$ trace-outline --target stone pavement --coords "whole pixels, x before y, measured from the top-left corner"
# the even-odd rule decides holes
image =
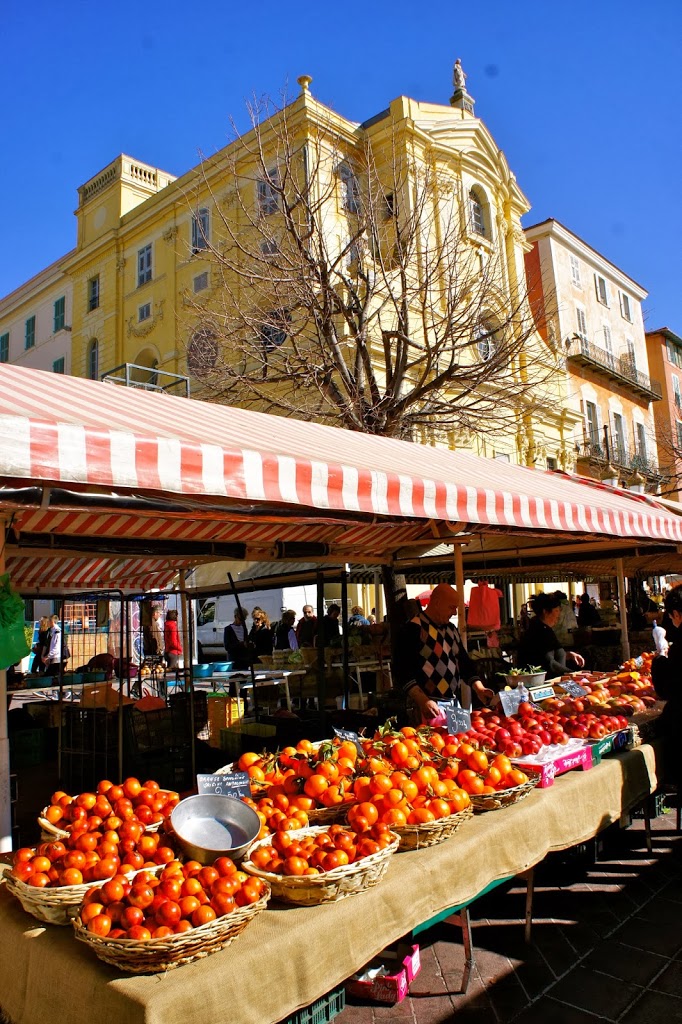
[[[536,871],[532,942],[526,946],[523,934],[525,886],[503,885],[470,906],[476,962],[466,995],[459,992],[464,964],[460,930],[444,922],[419,935],[422,968],[404,1002],[391,1008],[348,999],[345,1009],[333,1019],[336,1024],[378,1024],[395,1021],[401,1024],[553,1024],[595,1024],[599,1021],[632,1024],[682,1024],[682,836],[675,832],[675,809],[657,817],[653,824],[653,853],[647,853],[642,821],[636,821],[626,830],[611,829],[605,833],[597,861],[577,851],[552,855]]]

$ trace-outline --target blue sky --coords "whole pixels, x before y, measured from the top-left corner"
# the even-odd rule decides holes
[[[244,102],[252,94],[277,96],[302,73],[313,75],[312,93],[347,117],[361,121],[382,110],[398,94],[448,104],[454,58],[461,57],[477,110],[504,152],[533,208],[524,223],[556,217],[650,291],[644,306],[649,330],[664,324],[682,334],[679,292],[682,281],[681,128],[682,63],[679,49],[682,32],[682,0],[568,0],[478,0],[477,5],[431,0],[426,3],[381,0],[358,6],[275,3],[269,0],[235,6],[223,2],[143,4],[122,0],[106,6],[72,0],[6,0],[3,17],[0,189],[4,243],[0,250],[0,296],[7,293],[75,245],[77,188],[121,152],[178,175],[228,141],[230,116],[245,125]]]

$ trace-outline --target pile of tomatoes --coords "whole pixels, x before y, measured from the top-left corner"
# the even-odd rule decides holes
[[[238,870],[231,858],[221,856],[210,866],[203,866],[196,861],[189,861],[183,864],[174,859],[158,874],[153,871],[141,871],[131,879],[124,875],[118,875],[87,893],[80,910],[80,922],[91,934],[112,939],[150,940],[185,933],[233,912],[238,908],[258,902],[267,893],[267,887],[262,880]]]
[[[318,832],[299,835],[294,832],[275,832],[271,845],[262,845],[256,848],[249,857],[254,867],[276,874],[291,876],[312,876],[319,875],[356,862],[380,851],[396,840],[388,826],[377,822],[365,829],[349,829],[339,824],[334,824]]]
[[[14,878],[36,888],[58,887],[84,884],[110,879],[118,873],[129,874],[145,867],[153,867],[170,862],[176,855],[158,833],[145,833],[142,824],[134,819],[122,823],[118,831],[89,831],[82,829],[73,832],[63,841],[57,840],[41,844],[37,849],[25,847],[15,852],[11,874]]]
[[[146,827],[160,823],[168,816],[179,801],[178,793],[161,789],[157,781],[149,780],[143,783],[131,776],[118,786],[106,779],[99,783],[96,792],[84,792],[74,797],[62,791],[55,792],[42,816],[54,827],[69,833],[85,825],[92,831],[101,827],[107,830],[117,830],[124,821],[135,819]]]

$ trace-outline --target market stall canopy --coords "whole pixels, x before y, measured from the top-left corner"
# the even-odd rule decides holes
[[[32,558],[105,559],[100,575],[109,587],[127,559],[148,561],[148,578],[155,574],[149,559],[163,559],[168,570],[216,559],[389,562],[403,550],[426,550],[440,540],[449,542],[469,532],[501,532],[518,536],[616,539],[631,549],[645,541],[675,546],[682,543],[682,519],[654,499],[588,483],[571,477],[479,458],[467,452],[441,449],[208,403],[8,365],[0,366],[0,514],[9,524],[7,565],[16,586],[22,587],[22,571],[35,582],[40,574]],[[45,562],[47,584],[59,566]],[[93,566],[87,586],[100,570]]]

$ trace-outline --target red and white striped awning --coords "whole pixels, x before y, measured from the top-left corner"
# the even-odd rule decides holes
[[[344,549],[375,562],[384,553],[439,533],[437,523],[458,524],[457,529],[497,528],[512,531],[682,543],[682,519],[649,496],[638,496],[565,476],[480,458],[466,452],[434,448],[218,405],[7,365],[0,366],[0,486],[7,488],[31,485],[158,499],[156,510],[47,507],[17,505],[13,526],[19,547],[21,534],[91,537],[97,554],[96,538],[123,536],[149,542],[144,557],[157,555],[154,545],[194,541],[206,558],[216,543],[245,541],[263,558],[275,542],[307,540],[328,544],[330,551],[343,540]]]
[[[51,588],[58,591],[125,590],[147,591],[153,589],[166,589],[172,585],[179,569],[186,567],[184,563],[174,564],[166,558],[149,559],[125,558],[38,556],[23,556],[10,554],[6,558],[6,569],[12,580],[24,590],[40,590]]]

